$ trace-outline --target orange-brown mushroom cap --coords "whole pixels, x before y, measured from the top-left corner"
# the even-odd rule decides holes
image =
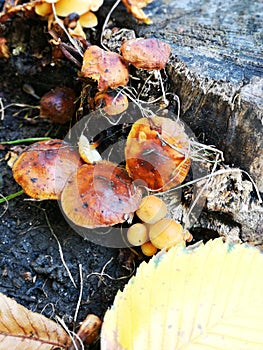
[[[166,43],[153,38],[146,38],[148,39],[140,38],[136,38],[125,41],[120,48],[120,50],[125,60],[133,65],[137,68],[148,70],[153,70],[155,69],[160,70],[164,68],[169,58],[171,50],[170,45]]]
[[[96,109],[101,108],[103,108],[104,112],[111,116],[123,113],[128,107],[128,100],[127,96],[121,93],[117,92],[113,90],[114,91],[106,92],[99,92],[95,95],[94,100],[96,108]]]
[[[76,225],[87,228],[103,227],[110,226],[126,221],[129,216],[135,212],[139,205],[141,200],[141,191],[135,188],[131,179],[128,175],[125,169],[119,167],[114,163],[106,161],[102,161],[95,164],[85,164],[79,168],[77,172],[72,175],[68,180],[63,190],[61,197],[61,207],[67,217]]]
[[[148,6],[146,5],[150,3],[154,0],[122,0],[123,4],[125,5],[127,9],[137,20],[142,21],[147,24],[151,24],[152,22],[146,15],[142,9],[143,7]]]
[[[142,118],[136,121],[133,125],[127,139],[125,150],[126,168],[130,176],[135,180],[139,179],[144,181],[149,189],[160,191],[164,191],[183,182],[190,168],[189,149],[189,140],[181,124],[170,119],[158,116],[151,118]]]
[[[65,184],[68,178],[81,164],[80,157],[77,150],[70,145],[58,139],[51,140],[45,141],[35,143],[28,147],[18,158],[15,162],[13,168],[13,175],[15,180],[22,187],[26,194],[35,199],[58,199]]]
[[[129,73],[126,64],[123,59],[119,54],[112,52],[108,52],[95,45],[92,45],[84,52],[83,61],[81,72],[83,77],[90,78],[98,82],[98,89],[103,91],[109,88],[113,88],[114,89],[120,86],[124,86],[128,83],[129,77]]]

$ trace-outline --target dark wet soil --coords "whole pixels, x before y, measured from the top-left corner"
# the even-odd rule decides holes
[[[29,309],[53,318],[57,315],[63,319],[71,329],[92,312],[102,318],[106,310],[112,303],[118,289],[122,289],[133,271],[133,264],[127,267],[127,262],[119,258],[120,249],[113,249],[100,246],[83,239],[68,225],[63,216],[56,201],[31,202],[25,194],[0,205],[0,291],[25,306]],[[36,94],[41,95],[58,85],[64,85],[72,87],[78,92],[81,86],[77,78],[77,71],[71,63],[64,59],[54,66],[50,65],[51,59],[51,51],[48,42],[50,38],[46,32],[46,23],[18,15],[14,17],[6,24],[3,33],[8,40],[8,44],[12,55],[9,60],[0,59],[0,97],[4,106],[11,104],[21,104],[38,105],[38,100],[23,91],[23,84],[30,84],[34,87]],[[60,138],[65,137],[71,125],[59,126],[37,118],[38,110],[32,109],[21,111],[21,107],[14,106],[4,110],[0,124],[0,142],[21,139],[46,136]],[[13,179],[12,172],[8,166],[5,157],[10,147],[1,147],[0,154],[0,196],[7,196],[21,189]],[[83,282],[83,292],[75,325],[73,321],[80,292],[81,275]],[[74,285],[63,263],[61,254],[74,281]],[[61,253],[59,248],[58,241],[61,247]]]

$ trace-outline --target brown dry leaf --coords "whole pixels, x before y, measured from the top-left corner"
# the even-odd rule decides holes
[[[137,20],[142,21],[147,24],[151,24],[152,22],[146,15],[142,9],[142,8],[147,6],[147,5],[153,1],[154,0],[122,0],[123,4],[125,5],[127,9]]]
[[[112,52],[108,52],[95,45],[92,45],[85,51],[83,59],[83,63],[81,71],[83,77],[90,78],[98,82],[98,90],[103,91],[107,90],[109,87],[114,89],[119,86],[123,86],[127,85],[129,77],[129,73],[126,65],[123,59],[119,54]]]
[[[62,327],[51,320],[41,315],[28,310],[24,307],[13,300],[0,293],[0,349],[5,350],[9,349],[24,350],[41,350],[62,349],[67,349],[71,342],[69,337]]]

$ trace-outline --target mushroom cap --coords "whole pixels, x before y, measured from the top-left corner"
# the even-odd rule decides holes
[[[184,241],[184,229],[181,224],[174,220],[170,218],[163,218],[154,224],[149,226],[149,238],[151,242],[155,247],[159,249],[170,248],[175,245],[179,243]]]
[[[141,118],[134,123],[128,136],[125,149],[126,168],[130,176],[135,180],[143,180],[150,190],[165,191],[183,182],[190,168],[189,147],[189,141],[188,137],[185,133],[182,125],[168,118],[160,117],[154,117],[150,118]]]
[[[43,95],[40,101],[40,118],[49,118],[53,122],[61,124],[65,123],[72,119],[76,108],[75,103],[76,96],[74,91],[68,87],[56,87],[55,89],[50,91]]]
[[[80,15],[81,15],[91,10],[92,11],[97,11],[103,3],[103,0],[73,0],[75,1],[67,0],[59,0],[59,1],[55,6],[57,15],[60,16],[64,17],[74,12],[79,14]]]
[[[81,26],[85,28],[91,28],[95,27],[98,23],[98,20],[96,16],[93,12],[90,11],[81,15],[79,21]]]
[[[142,21],[147,24],[151,24],[152,22],[146,15],[142,9],[143,7],[148,6],[146,5],[150,3],[154,0],[122,0],[123,3],[126,7],[128,11],[128,12],[132,13],[132,14],[137,20]]]
[[[138,208],[141,200],[141,191],[135,188],[131,179],[128,175],[125,169],[121,168],[116,164],[106,161],[102,161],[95,164],[85,164],[78,169],[68,180],[63,190],[61,197],[61,207],[67,217],[76,225],[87,228],[103,227],[110,226],[126,221],[129,216]]]
[[[69,176],[79,167],[81,163],[78,151],[70,145],[59,139],[54,139],[52,140],[44,141],[35,143],[30,146],[23,152],[21,154],[15,162],[13,168],[13,175],[15,180],[22,187],[26,194],[35,199],[58,199],[65,184]]]
[[[99,92],[95,95],[94,100],[96,107],[96,109],[101,108],[103,108],[104,112],[111,116],[123,113],[128,107],[128,99],[126,95],[115,91],[111,91],[109,92]]]
[[[112,52],[108,52],[95,45],[92,45],[84,52],[83,61],[81,72],[83,77],[90,78],[98,82],[98,90],[106,90],[110,88],[116,89],[118,86],[123,86],[127,84],[129,77],[129,73],[126,65],[123,59],[119,54]]]
[[[153,38],[138,38],[125,41],[120,48],[120,50],[125,60],[130,63],[137,68],[148,70],[153,70],[155,69],[160,70],[164,68],[169,58],[171,50],[170,45],[168,44]]]
[[[162,199],[153,195],[150,195],[143,198],[139,207],[136,211],[136,215],[144,222],[149,224],[153,224],[155,223],[164,217],[167,213],[167,209],[166,205],[162,200]]]

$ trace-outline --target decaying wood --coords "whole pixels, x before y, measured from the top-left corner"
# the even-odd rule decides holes
[[[263,80],[262,39],[263,3],[259,0],[252,2],[248,0],[242,1],[220,2],[199,0],[189,1],[172,1],[164,0],[161,4],[157,4],[151,16],[154,23],[150,26],[140,28],[138,35],[157,38],[167,41],[172,47],[173,57],[168,68],[168,73],[171,79],[171,88],[180,98],[182,106],[181,116],[192,129],[201,142],[215,145],[224,152],[227,163],[247,170],[252,175],[261,191],[263,191],[263,139],[262,135],[263,111]]]

